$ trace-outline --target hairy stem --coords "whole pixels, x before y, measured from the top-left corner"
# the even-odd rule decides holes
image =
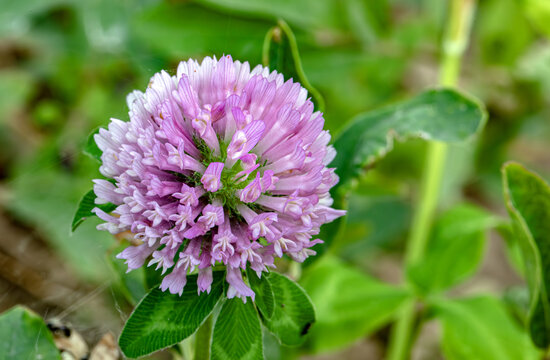
[[[422,261],[436,210],[438,201],[447,149],[447,145],[441,142],[431,141],[428,146],[422,178],[418,203],[416,212],[414,216],[405,254],[405,269]],[[467,46],[468,39],[475,6],[475,0],[450,0],[449,17],[443,45],[443,56],[441,62],[439,84],[448,88],[456,86],[460,69],[460,60]],[[401,360],[409,358],[411,348],[413,328],[415,323],[415,302],[410,302],[403,307],[398,320],[392,330],[390,345],[387,358],[391,360]]]

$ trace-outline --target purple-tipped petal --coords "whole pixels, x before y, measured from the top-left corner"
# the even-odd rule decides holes
[[[198,289],[198,293],[203,292],[211,293],[210,292],[211,288],[211,285],[213,281],[213,275],[211,266],[206,268],[200,269],[199,272],[197,281]]]
[[[222,186],[221,181],[221,176],[224,164],[219,162],[210,163],[201,179],[201,182],[206,190],[210,192],[215,192],[219,190]]]
[[[227,272],[226,279],[230,286],[227,293],[228,298],[238,297],[242,298],[245,303],[246,301],[246,297],[251,297],[254,302],[255,297],[255,293],[245,284],[242,278],[241,269],[237,268],[228,267]]]
[[[251,124],[246,125],[244,129],[236,131],[228,147],[227,152],[229,159],[235,160],[246,154],[257,144],[261,137],[265,129],[265,125],[262,121],[256,120],[249,123]]]
[[[242,202],[247,203],[251,203],[256,201],[260,196],[262,192],[261,181],[259,172],[255,179],[247,185],[244,189],[239,192],[239,197]]]

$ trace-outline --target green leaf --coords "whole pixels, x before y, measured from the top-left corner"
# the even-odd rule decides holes
[[[533,42],[534,35],[529,23],[528,19],[523,12],[522,5],[526,0],[519,1],[513,0],[488,0],[480,3],[479,11],[476,16],[476,30],[474,35],[479,46],[480,52],[478,56],[488,65],[494,65],[496,64],[513,67],[517,64],[518,58],[524,54]]]
[[[450,360],[458,359],[481,360],[518,360],[538,359],[539,355],[527,336],[511,318],[500,301],[492,297],[485,296],[481,297],[455,300],[447,299],[438,300],[434,305],[435,314],[442,323],[443,329],[442,347],[446,358]]]
[[[17,306],[0,315],[0,348],[0,359],[60,359],[59,351],[56,347],[51,333],[46,326],[42,318],[30,310],[21,306]]]
[[[472,205],[459,205],[443,214],[436,223],[423,261],[408,270],[408,275],[412,282],[424,292],[431,292],[445,290],[463,281],[474,273],[481,262],[486,241],[486,231],[500,224],[501,220],[484,210]]]
[[[90,218],[79,226],[78,231],[71,234],[70,231],[75,212],[75,206],[89,189],[91,177],[97,178],[97,165],[92,160],[81,154],[74,159],[74,172],[61,168],[58,158],[59,150],[48,146],[38,148],[37,156],[30,161],[20,162],[14,169],[14,176],[9,184],[14,194],[13,200],[5,203],[8,208],[19,220],[36,229],[61,258],[68,263],[78,276],[95,283],[102,283],[110,278],[109,266],[105,260],[105,253],[113,244],[113,236],[107,232],[101,232],[96,229],[100,219],[94,216]]]
[[[547,183],[538,176],[516,163],[507,163],[502,170],[503,176],[504,192],[507,208],[513,223],[513,229],[523,256],[525,271],[530,293],[530,304],[528,318],[528,328],[533,341],[539,348],[547,348],[550,344],[550,298],[548,293],[550,278],[550,188]]]
[[[255,304],[261,312],[263,317],[269,319],[272,317],[274,310],[274,296],[272,288],[270,283],[265,274],[262,278],[258,278],[257,274],[249,268],[247,268],[247,277],[252,290],[255,292]]]
[[[520,276],[525,277],[524,263],[522,254],[519,242],[515,235],[512,222],[505,224],[501,224],[497,229],[499,235],[504,241],[506,245],[506,252],[509,263]]]
[[[308,48],[301,46],[301,59],[309,79],[323,94],[328,103],[325,119],[325,127],[334,134],[343,129],[347,120],[367,110],[396,98],[397,94],[401,93],[402,81],[409,62],[402,57],[375,51],[366,52],[359,49],[349,49],[344,50],[339,47]]]
[[[159,288],[152,289],[141,301],[131,315],[125,325],[119,340],[119,344],[122,351],[127,357],[133,358],[143,356],[173,345],[193,334],[210,314],[223,292],[223,286],[224,272],[216,271],[213,275],[213,281],[210,294],[205,293],[197,294],[197,275],[187,276],[187,283],[181,296],[164,292]]]
[[[271,71],[275,70],[284,75],[285,79],[293,78],[295,81],[300,82],[303,87],[307,89],[314,99],[314,103],[319,110],[324,112],[325,107],[325,103],[323,98],[319,91],[312,86],[308,80],[303,69],[301,60],[295,36],[290,27],[283,20],[279,20],[278,25],[269,30],[264,41],[263,52],[263,64],[268,67]]]
[[[374,250],[394,246],[395,242],[406,234],[410,225],[411,213],[412,213],[410,201],[401,195],[395,196],[382,196],[374,194],[364,195],[354,191],[349,204],[346,230],[339,243],[333,244],[331,252],[341,254],[343,258],[348,259],[354,263],[358,263]],[[362,184],[358,189],[365,190],[366,186]],[[373,176],[372,172],[369,177]]]
[[[130,30],[136,40],[157,52],[173,59],[195,58],[215,54],[219,56],[226,54],[231,54],[235,60],[247,60],[254,64],[261,62],[260,51],[265,34],[271,25],[265,22],[252,19],[245,19],[224,13],[210,11],[194,4],[186,3],[169,4],[162,2],[132,18]]]
[[[52,8],[58,7],[61,5],[69,3],[69,0],[31,0],[27,1],[2,1],[2,12],[0,12],[0,32],[4,36],[8,35],[10,31],[18,34],[20,31],[17,24],[27,21],[31,21],[32,17],[41,13],[45,13]]]
[[[326,255],[313,265],[306,269],[301,281],[316,307],[317,320],[311,331],[309,341],[310,345],[315,352],[328,351],[342,348],[363,338],[391,321],[401,307],[410,297],[409,291],[384,284],[344,264],[339,259]]]
[[[245,14],[269,19],[282,18],[307,30],[320,29],[320,28],[327,32],[327,28],[339,28],[346,24],[342,9],[342,4],[337,0],[326,0],[322,1],[314,0],[303,0],[299,1],[289,0],[281,0],[277,1],[267,0],[199,0],[200,3],[225,11],[230,10]]]
[[[331,166],[336,168],[336,172],[340,178],[338,188],[347,185],[361,174],[365,168],[371,165],[386,154],[392,149],[394,140],[402,140],[415,137],[448,142],[457,142],[467,140],[481,128],[485,121],[486,113],[478,102],[454,90],[444,89],[427,91],[412,99],[377,111],[369,112],[356,116],[336,138],[334,145],[337,155]],[[332,193],[337,194],[335,186]]]
[[[83,196],[79,203],[73,219],[71,227],[71,231],[74,232],[78,227],[87,217],[92,216],[96,215],[91,211],[96,207],[108,213],[116,209],[117,205],[111,203],[103,204],[95,204],[96,195],[92,189]]]
[[[521,3],[523,3],[526,15],[533,25],[548,36],[550,37],[550,3],[546,0],[525,0]]]
[[[348,204],[346,196],[364,170],[383,157],[392,150],[394,141],[415,138],[427,139],[448,142],[457,142],[466,140],[480,130],[486,119],[486,112],[479,103],[454,90],[444,89],[427,91],[411,99],[392,106],[358,115],[336,136],[334,144],[337,154],[332,164],[341,181],[331,191],[334,201],[333,207],[339,209],[346,209]],[[346,217],[342,217],[322,227],[321,237],[325,240],[325,248],[341,236],[346,224]],[[317,252],[322,253],[324,248],[319,248]]]
[[[271,318],[262,317],[262,320],[265,325],[278,339],[283,345],[292,346],[300,345],[304,341],[307,334],[315,319],[315,311],[312,303],[305,291],[296,283],[287,277],[277,273],[271,272],[268,279],[272,287],[275,301],[273,314]]]
[[[225,300],[219,315],[216,320],[211,348],[211,360],[259,360],[263,359],[262,339],[261,325],[256,311],[252,302],[248,300],[245,304],[239,297]]]
[[[33,77],[28,73],[20,71],[4,70],[0,72],[0,91],[3,95],[0,99],[0,110],[3,115],[0,120],[0,124],[11,121],[10,120],[15,114],[13,113],[23,107],[33,88]]]
[[[94,136],[99,133],[100,127],[98,127],[91,132],[88,137],[85,145],[83,150],[84,154],[85,154],[101,163],[101,158],[102,152],[97,145],[95,141]]]
[[[514,286],[506,289],[502,297],[503,302],[505,303],[508,310],[513,316],[521,324],[527,324],[527,316],[529,308],[529,292],[527,286]]]

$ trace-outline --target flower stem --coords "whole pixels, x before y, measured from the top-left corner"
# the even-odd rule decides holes
[[[420,189],[420,195],[417,210],[414,216],[405,254],[405,269],[422,261],[436,210],[437,206],[447,151],[447,145],[441,142],[431,141],[428,146]],[[467,44],[475,7],[475,0],[450,0],[449,19],[443,44],[443,56],[441,62],[439,84],[448,88],[456,86],[460,69],[460,62]],[[393,360],[401,360],[409,358],[412,340],[412,334],[416,316],[415,311],[416,305],[414,300],[403,306],[398,320],[392,330],[387,359]]]
[[[201,326],[197,331],[195,335],[194,360],[210,360],[210,347],[212,332],[212,328],[213,324],[212,315],[210,315]]]

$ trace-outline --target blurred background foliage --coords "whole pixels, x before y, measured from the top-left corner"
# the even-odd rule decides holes
[[[27,266],[45,277],[54,265],[63,268],[75,282],[66,286],[88,294],[97,288],[103,299],[103,316],[86,314],[86,304],[69,310],[84,313],[79,321],[92,339],[101,331],[118,331],[131,305],[121,294],[112,265],[106,254],[118,246],[107,233],[95,231],[96,219],[86,222],[71,236],[69,229],[77,201],[91,186],[90,179],[98,176],[97,163],[80,153],[88,132],[107,123],[110,117],[127,119],[126,95],[133,89],[145,89],[151,76],[163,68],[174,74],[179,60],[227,54],[253,65],[261,63],[262,45],[266,32],[282,17],[295,32],[305,72],[312,85],[326,98],[325,125],[334,135],[357,113],[404,99],[436,84],[446,8],[444,0],[199,0],[195,1],[125,0],[0,0],[0,214],[2,218],[0,248],[9,260],[18,261],[9,249],[24,243],[21,239],[31,233],[62,265],[42,260],[40,252]],[[518,160],[546,177],[550,176],[550,154],[547,141],[550,137],[550,6],[547,0],[480,0],[469,46],[464,62],[460,87],[482,99],[491,116],[483,134],[473,143],[451,147],[442,194],[442,208],[464,200],[504,214],[499,168],[506,159]],[[396,144],[394,151],[366,174],[351,197],[347,231],[331,250],[344,261],[392,283],[400,280],[399,260],[410,220],[426,144],[417,140]],[[471,286],[489,291],[502,290],[520,282],[513,269],[504,268],[503,251],[490,244],[485,253],[485,278]],[[28,289],[28,284],[8,275],[4,265],[0,286],[4,291],[21,291],[21,297],[4,296],[0,301],[0,312],[22,301],[43,312],[52,307],[52,298]],[[269,349],[270,358],[281,357],[280,348]],[[322,343],[321,325],[311,342]],[[384,328],[376,336],[382,343],[388,336]],[[54,304],[60,312],[70,305]],[[389,290],[388,298],[401,296]]]

